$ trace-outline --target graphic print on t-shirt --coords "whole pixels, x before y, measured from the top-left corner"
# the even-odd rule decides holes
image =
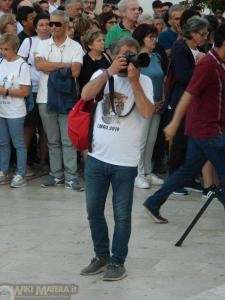
[[[127,102],[128,98],[129,97],[119,92],[115,92],[114,95],[114,104],[115,112],[113,112],[112,106],[110,100],[110,96],[109,94],[105,94],[102,102],[102,121],[106,124],[120,123],[119,122],[119,116],[122,116],[123,114],[125,103]]]
[[[17,77],[14,75],[11,76],[7,75],[3,77],[1,81],[0,79],[0,86],[1,86],[7,89],[10,89],[15,88],[13,89],[19,88],[19,77]],[[3,95],[0,99],[0,104],[11,104],[12,100],[13,101],[12,97],[8,96],[7,97]]]

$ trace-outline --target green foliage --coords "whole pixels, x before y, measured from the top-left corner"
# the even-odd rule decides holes
[[[214,10],[218,9],[222,11],[225,11],[225,0],[207,0],[206,3],[207,1],[207,6],[214,11]]]
[[[217,9],[222,10],[220,11],[225,11],[225,0],[183,0],[185,1],[180,1],[185,5],[197,5],[202,7],[206,7],[214,11]]]

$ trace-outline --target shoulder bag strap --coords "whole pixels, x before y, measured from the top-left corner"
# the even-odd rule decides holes
[[[105,58],[111,65],[112,61],[108,54],[106,52],[102,52],[102,54]]]

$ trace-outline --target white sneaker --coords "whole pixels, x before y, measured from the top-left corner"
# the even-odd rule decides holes
[[[164,182],[165,181],[154,174],[153,173],[148,175],[145,177],[149,180],[150,184],[155,185],[162,185]]]
[[[137,176],[135,179],[134,187],[135,186],[137,188],[143,189],[147,189],[150,188],[150,185],[148,181],[143,177]]]
[[[18,174],[14,176],[11,182],[10,187],[15,188],[19,188],[26,185],[26,181],[25,178],[20,175],[18,175]]]

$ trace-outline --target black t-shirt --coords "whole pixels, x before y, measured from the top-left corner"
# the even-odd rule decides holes
[[[102,58],[99,60],[94,60],[86,53],[83,58],[83,64],[78,80],[80,89],[80,93],[81,93],[83,86],[89,81],[91,77],[97,70],[102,69],[107,69],[110,65],[109,58],[108,60],[105,56],[108,54],[102,54]]]
[[[23,31],[21,31],[18,35],[20,41],[20,45],[21,45],[24,39],[28,37],[28,35]]]
[[[28,37],[29,37],[25,32],[24,30],[22,31],[18,34],[18,37],[20,41],[20,45],[21,45],[24,39]],[[36,32],[35,31],[32,35],[32,36],[36,36]]]

